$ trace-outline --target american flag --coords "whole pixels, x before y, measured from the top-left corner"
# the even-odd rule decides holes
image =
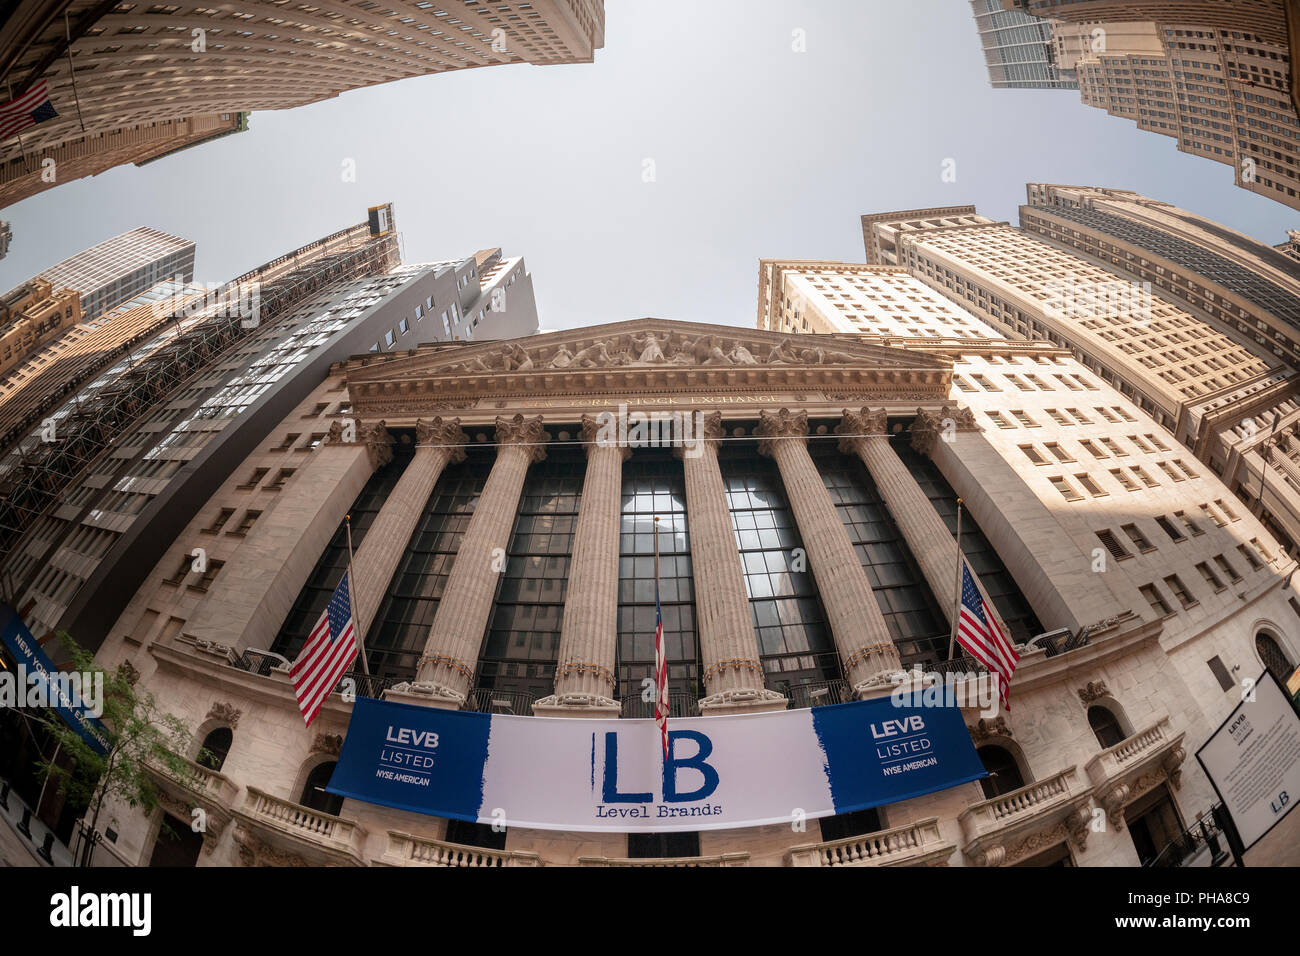
[[[31,87],[23,94],[0,105],[0,141],[6,140],[32,126],[58,116],[49,99],[47,84],[43,81]]]
[[[659,591],[659,583],[656,577],[656,631],[655,644],[656,666],[656,694],[655,719],[660,731],[665,761],[669,755],[669,742],[667,725],[669,710],[668,674]]]
[[[324,702],[356,658],[358,652],[350,592],[350,570],[344,575],[290,670],[299,706],[308,728],[318,714]]]
[[[1005,707],[1009,711],[1009,684],[1019,658],[1006,634],[1002,631],[992,611],[984,601],[963,557],[962,562],[962,590],[957,639],[968,652],[985,666],[998,681],[1000,695]]]

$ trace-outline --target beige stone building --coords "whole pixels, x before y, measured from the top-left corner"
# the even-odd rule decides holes
[[[1249,271],[1223,251],[1217,281],[1205,258],[1189,257],[1186,249],[1143,252],[1132,236],[1097,214],[1085,224],[1083,215],[1059,205],[1024,207],[1021,228],[980,217],[973,206],[863,216],[868,261],[900,265],[934,290],[1014,338],[1043,338],[1071,350],[1079,361],[1153,417],[1171,437],[1227,483],[1241,505],[1258,515],[1293,554],[1300,534],[1300,484],[1292,484],[1281,456],[1267,450],[1272,442],[1290,443],[1295,371],[1288,346],[1295,329],[1283,319],[1291,297],[1278,285],[1271,303],[1261,295],[1270,273]],[[1185,229],[1203,234],[1203,223],[1194,221]],[[1265,453],[1270,454],[1269,478],[1263,481]],[[1213,248],[1226,250],[1229,244],[1221,238]]]
[[[333,0],[315,5],[258,0],[208,7],[189,4],[103,3],[96,0],[22,0],[0,28],[0,95],[6,100],[44,81],[58,115],[0,144],[0,206],[47,188],[125,162],[141,162],[241,127],[248,111],[291,108],[333,97],[345,91],[415,76],[494,65],[588,63],[604,42],[604,0],[512,0],[482,4],[406,0],[384,5],[362,0]],[[45,159],[57,161],[55,181],[40,176]]]
[[[764,262],[759,330],[644,319],[505,342],[436,345],[342,362],[241,462],[169,548],[112,628],[99,656],[108,664],[129,663],[164,704],[220,759],[180,780],[161,773],[166,807],[149,818],[115,807],[101,857],[121,863],[497,866],[662,864],[666,857],[686,865],[1135,865],[1156,856],[1215,799],[1190,754],[1239,700],[1238,679],[1299,660],[1293,562],[1208,469],[1166,480],[1158,464],[1191,457],[1129,443],[1161,432],[1155,421],[1057,346],[1003,336],[895,266]],[[962,713],[991,778],[883,807],[806,823],[678,834],[562,833],[450,821],[341,799],[324,791],[348,726],[351,704],[336,693],[307,732],[285,671],[346,567],[345,518],[356,550],[353,592],[370,670],[352,675],[360,694],[442,707],[538,716],[647,718],[640,690],[654,663],[653,519],[659,516],[664,620],[673,715],[744,714],[887,694],[908,668],[959,671],[970,662],[948,663],[957,496],[966,500],[962,545],[981,588],[1024,654],[1012,685],[1013,713]],[[596,442],[594,415],[619,410],[702,412],[707,441],[698,455]],[[333,436],[295,459],[291,478],[267,483],[289,453],[280,438],[308,420]],[[1251,852],[1251,861],[1288,858],[1296,842],[1285,826]],[[1089,447],[1123,446],[1123,463],[1097,459]],[[191,571],[193,548],[206,549],[209,573]],[[196,807],[207,813],[204,834],[185,827]],[[1033,376],[1043,384],[1025,393],[1012,382]]]
[[[55,290],[48,281],[37,278],[10,291],[0,302],[0,379],[6,378],[11,370],[20,365],[27,356],[81,320],[80,296],[76,291],[68,289]]]

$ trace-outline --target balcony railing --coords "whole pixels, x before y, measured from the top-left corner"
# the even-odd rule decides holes
[[[388,831],[388,849],[382,862],[395,866],[410,866],[480,868],[503,867],[536,867],[541,865],[539,856],[535,853],[515,851],[498,851],[484,848],[472,847],[425,838],[398,831]]]
[[[942,840],[937,817],[892,829],[816,844],[794,847],[789,852],[790,866],[886,866],[935,864],[945,862],[955,849],[954,845]]]
[[[776,686],[769,683],[769,689],[779,690],[788,696],[790,709],[803,709],[845,703],[856,699],[851,686],[846,680],[839,679],[807,681],[786,686]]]
[[[699,716],[698,702],[694,695],[681,691],[669,690],[669,717],[678,719]],[[642,695],[629,695],[621,699],[621,716],[626,719],[653,719],[655,715],[655,700],[643,700]]]
[[[964,840],[963,853],[979,866],[998,866],[1018,860],[1032,842],[1030,836],[1051,832],[1065,822],[1070,838],[1082,844],[1087,839],[1086,826],[1091,817],[1091,788],[1081,782],[1077,767],[1072,766],[1048,778],[973,805],[959,815]]]
[[[171,766],[160,759],[147,759],[147,766],[154,774],[184,788],[194,795],[228,807],[232,804],[239,788],[228,778],[210,768],[185,758],[177,757],[181,764],[180,770]]]
[[[654,858],[629,858],[579,857],[579,867],[645,867],[668,868],[699,867],[711,868],[748,866],[750,855],[746,853],[734,853],[717,856],[699,857]]]
[[[343,854],[357,861],[361,861],[361,849],[365,835],[364,829],[354,822],[273,796],[255,788],[248,786],[246,801],[240,814],[254,824],[293,838],[334,854]]]
[[[472,691],[462,707],[463,710],[484,713],[490,713],[520,716],[532,716],[532,703],[537,699],[533,694],[523,691],[511,691],[479,688]]]

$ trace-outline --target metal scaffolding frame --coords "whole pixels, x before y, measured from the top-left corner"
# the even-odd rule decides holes
[[[368,239],[361,245],[324,255],[261,287],[259,325],[246,328],[240,315],[229,315],[221,305],[207,307],[215,313],[144,357],[134,361],[117,378],[83,402],[74,394],[68,415],[59,421],[56,441],[27,441],[45,405],[26,420],[27,429],[15,446],[20,456],[18,465],[0,478],[0,567],[6,570],[25,533],[43,516],[57,507],[73,486],[139,422],[165,404],[190,381],[206,373],[232,350],[335,282],[381,274],[399,264],[396,243],[390,238]],[[246,276],[226,284],[214,297],[218,303],[237,297]],[[258,272],[292,259],[293,254],[269,264]],[[163,327],[181,315],[172,314]]]

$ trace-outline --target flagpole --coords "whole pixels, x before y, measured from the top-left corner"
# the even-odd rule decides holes
[[[662,735],[666,733],[667,709],[666,705],[667,687],[666,647],[663,646],[660,583],[659,525],[661,518],[657,514],[654,518],[654,563],[656,610],[656,637],[655,672],[656,694],[655,716],[657,722],[660,715],[660,708],[664,708],[664,723],[661,729],[661,740],[667,740]],[[663,756],[666,762],[667,756],[666,749]]]
[[[357,637],[359,656],[361,661],[363,674],[369,676],[368,662],[364,642],[364,634],[361,628],[361,620],[357,611],[355,597],[355,591],[356,581],[353,566],[353,552],[349,514],[345,518],[345,525],[349,557],[348,567],[349,583],[349,599]]]
[[[960,608],[962,588],[962,571],[963,557],[961,547],[963,498],[958,497],[957,502],[957,512],[956,543],[957,553],[954,600],[948,654],[948,660],[952,660],[960,615]]]

